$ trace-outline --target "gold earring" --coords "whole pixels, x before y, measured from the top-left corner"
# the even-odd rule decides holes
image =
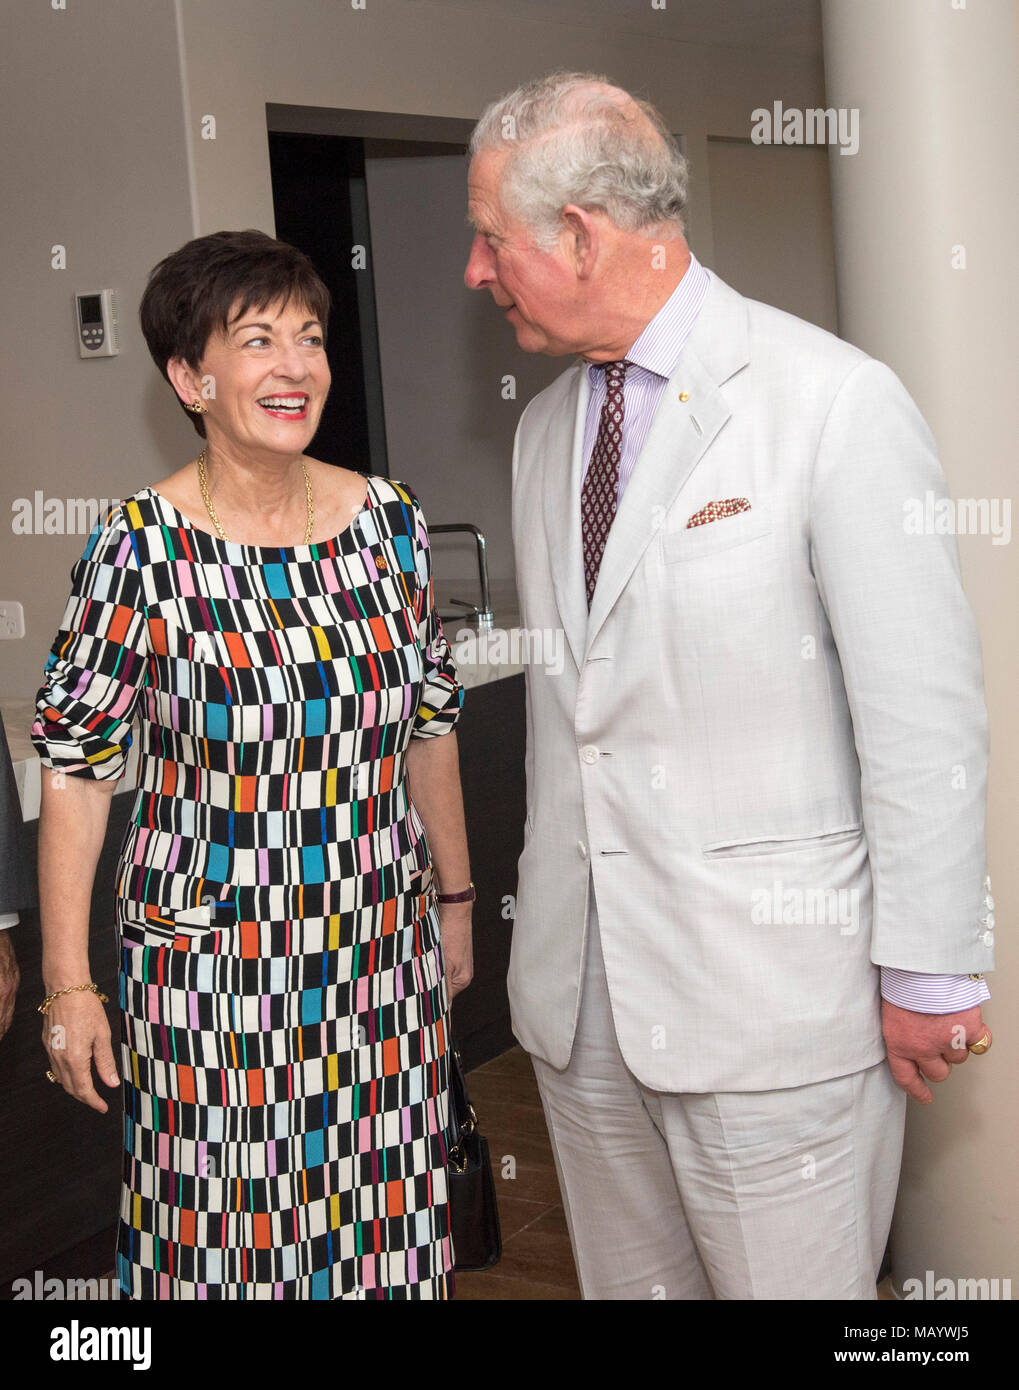
[[[198,400],[196,400],[192,403],[183,402],[186,409],[194,413],[208,413],[207,408]]]

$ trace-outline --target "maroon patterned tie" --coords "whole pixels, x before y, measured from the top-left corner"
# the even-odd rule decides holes
[[[624,379],[628,364],[625,360],[605,363],[606,385],[606,398],[602,409],[597,436],[581,492],[581,517],[587,602],[590,607],[609,530],[615,515],[624,410]]]

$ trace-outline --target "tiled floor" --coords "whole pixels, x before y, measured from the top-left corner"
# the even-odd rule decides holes
[[[498,1264],[486,1272],[456,1274],[456,1300],[579,1300],[580,1294],[549,1141],[531,1062],[524,1049],[517,1047],[468,1074],[468,1089],[489,1147],[501,1222],[503,1253]],[[515,1170],[514,1177],[502,1175]]]

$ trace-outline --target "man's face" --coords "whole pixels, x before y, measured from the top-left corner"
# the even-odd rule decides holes
[[[498,190],[507,156],[499,151],[481,151],[473,161],[469,176],[469,214],[475,233],[464,279],[469,289],[487,288],[514,328],[519,346],[525,351],[561,355],[579,350],[576,335],[578,279],[561,247],[547,253],[534,247],[527,227],[504,210]]]

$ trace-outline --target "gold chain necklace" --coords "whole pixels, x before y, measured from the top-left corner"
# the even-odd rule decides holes
[[[202,449],[197,461],[198,481],[204,504],[220,538],[226,542],[228,539],[213,506],[209,489],[206,468],[206,450]],[[306,492],[307,518],[304,545],[310,544],[314,521],[314,505],[310,480],[306,465],[303,459],[301,463]]]

